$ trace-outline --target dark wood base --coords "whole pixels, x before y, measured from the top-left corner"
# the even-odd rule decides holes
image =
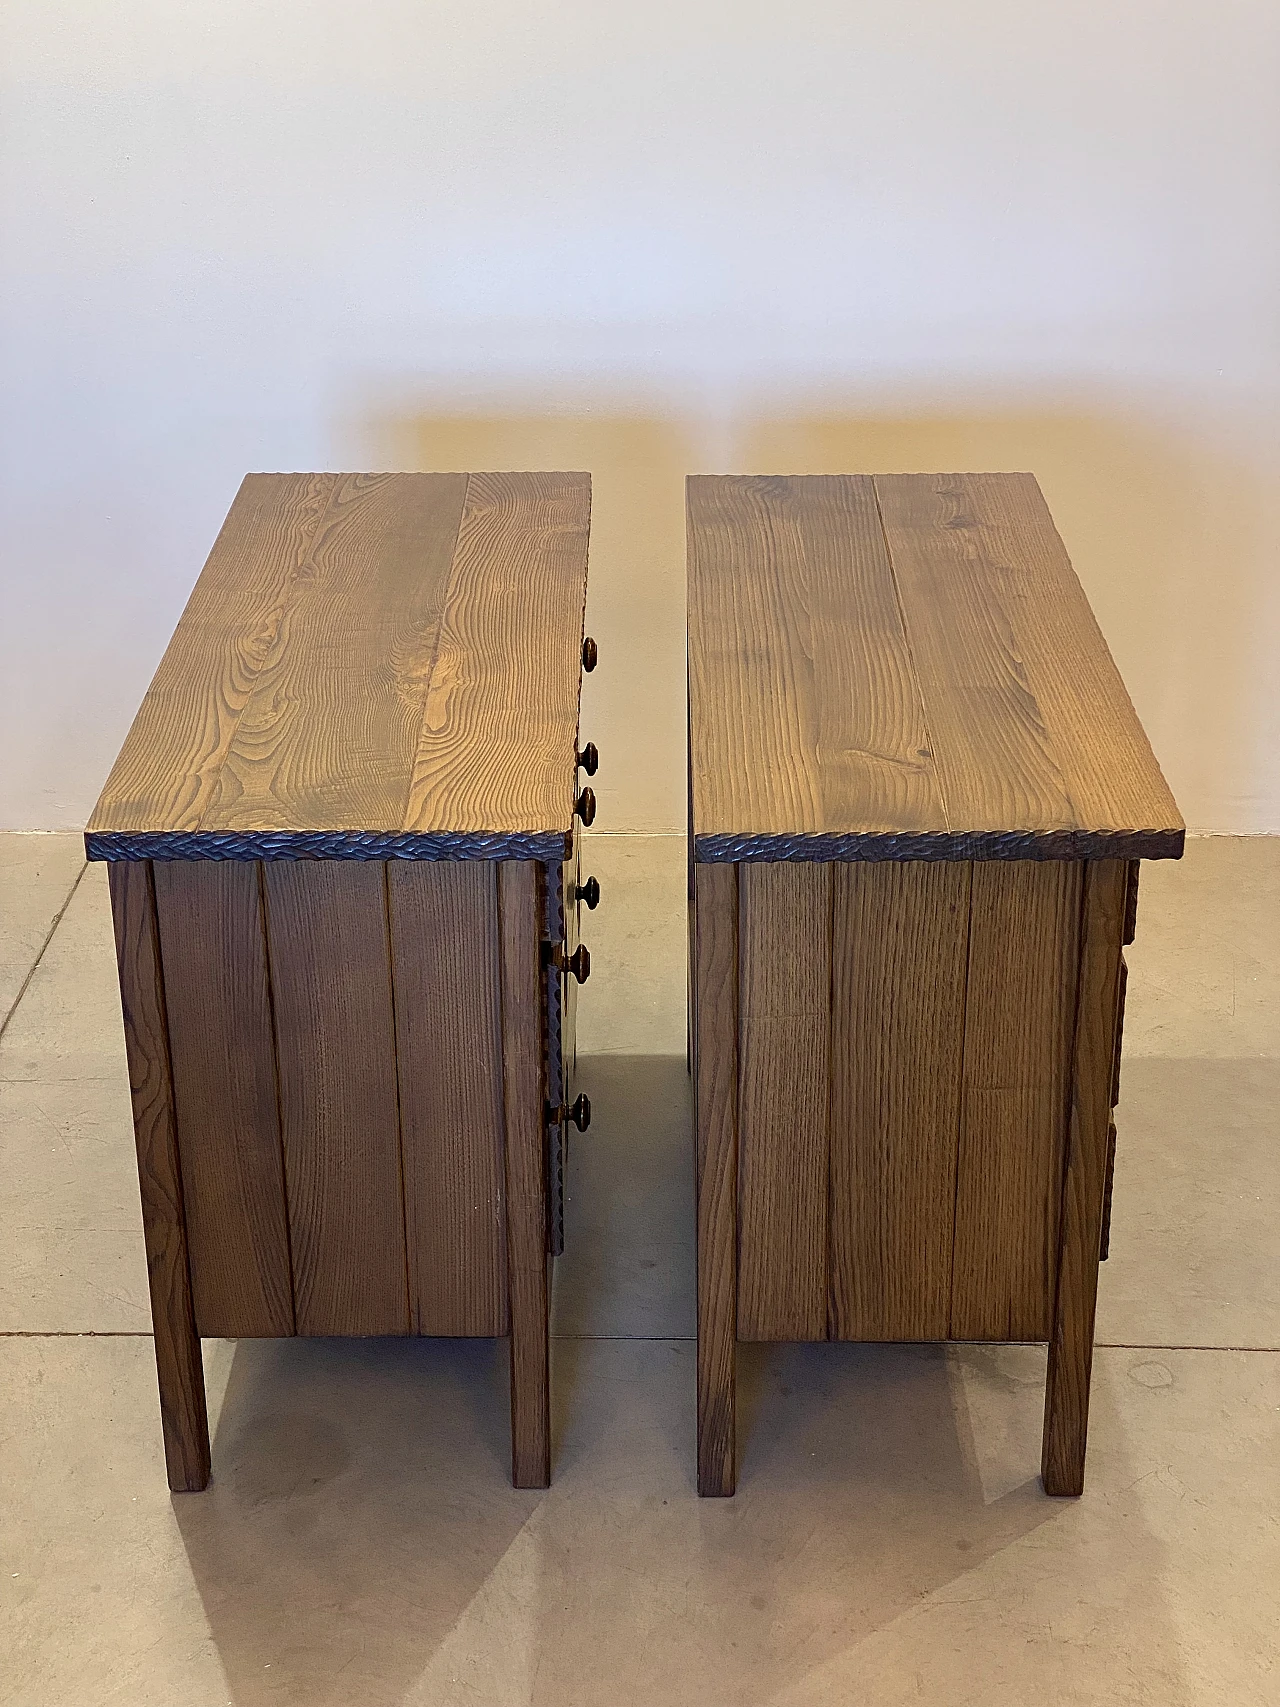
[[[542,955],[549,871],[537,862],[431,864],[179,862],[113,862],[110,883],[132,1097],[166,1460],[171,1489],[197,1492],[209,1483],[210,1456],[200,1337],[397,1334],[510,1335],[513,1482],[519,1487],[547,1487],[551,1457],[548,1347],[549,1083],[562,1084],[560,1061],[548,1055],[559,980]]]
[[[1047,1493],[1079,1494],[1083,1483],[1095,1309],[1111,1108],[1117,1095],[1122,948],[1134,877],[1124,860],[1019,862],[838,866],[697,864],[694,869],[691,968],[698,1225],[698,1490],[708,1496],[735,1491],[735,1351],[738,1340],[1047,1341],[1050,1347],[1042,1474]]]

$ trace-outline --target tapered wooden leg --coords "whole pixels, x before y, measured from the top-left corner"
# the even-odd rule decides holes
[[[737,1219],[738,1020],[737,867],[717,864],[694,867],[694,978],[693,1069],[694,1073],[698,1267],[697,1432],[698,1493],[705,1496],[732,1496],[736,1486],[736,1432],[735,1428],[737,1309],[736,1223]]]
[[[108,866],[133,1111],[164,1442],[169,1486],[176,1492],[199,1491],[207,1486],[210,1474],[210,1450],[201,1353],[193,1309],[151,862],[113,862]]]
[[[544,1055],[544,1015],[541,961],[543,867],[533,862],[504,862],[499,869],[503,1065],[505,1122],[506,1245],[510,1319],[510,1352],[513,1484],[525,1488],[547,1488],[550,1478],[549,1333]]]
[[[1042,1481],[1047,1494],[1077,1497],[1083,1490],[1090,1384],[1118,1006],[1121,949],[1129,876],[1126,861],[1088,861],[1084,878],[1079,986],[1067,1157],[1054,1316],[1050,1343],[1042,1456]]]

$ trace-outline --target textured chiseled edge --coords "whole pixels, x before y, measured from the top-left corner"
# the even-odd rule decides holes
[[[283,831],[139,832],[85,831],[85,849],[88,860],[123,861],[158,860],[346,860],[383,861],[391,859],[438,861],[467,860],[559,862],[570,855],[572,832],[447,832],[425,833],[360,831]]]
[[[822,834],[696,834],[693,855],[695,863],[802,862],[853,862],[1005,860],[1060,861],[1064,860],[1181,858],[1184,850],[1185,829],[1114,831],[1067,830],[1041,833],[1005,831]]]

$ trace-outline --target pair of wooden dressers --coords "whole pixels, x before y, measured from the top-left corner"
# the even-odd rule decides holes
[[[591,480],[582,474],[250,475],[234,503],[85,832],[89,858],[108,860],[170,1486],[202,1489],[211,1475],[200,1338],[307,1335],[509,1336],[513,1482],[548,1485],[550,1264],[562,1245],[566,1130],[591,1118],[574,1082],[574,997],[591,964],[579,930],[600,889],[580,866],[597,753],[579,737],[580,674],[597,660],[584,626]],[[1045,1340],[1050,1348],[1042,1479],[1051,1494],[1082,1490],[1097,1271],[1106,1246],[1124,987],[1123,944],[1132,937],[1139,860],[1179,855],[1184,828],[1032,477],[1026,475],[699,477],[689,481],[690,998],[698,1227],[698,1490],[735,1490],[735,1350],[738,1340]]]

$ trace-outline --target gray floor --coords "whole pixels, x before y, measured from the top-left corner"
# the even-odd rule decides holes
[[[545,1495],[508,1488],[505,1348],[485,1342],[206,1342],[216,1478],[206,1495],[171,1498],[164,1484],[120,1026],[102,868],[82,869],[76,837],[0,837],[0,1109],[0,1703],[153,1704],[628,1703],[1153,1703],[1278,1703],[1280,1553],[1280,839],[1192,841],[1182,864],[1146,867],[1126,1035],[1112,1258],[1102,1272],[1088,1486],[1080,1502],[1048,1501],[1037,1482],[1044,1353],[1037,1348],[768,1347],[741,1353],[742,1467],[736,1500],[700,1503],[693,1492],[693,1272],[688,1090],[684,1068],[683,843],[675,838],[593,838],[590,858],[606,892],[588,933],[597,968],[582,997],[582,1041],[596,1124],[576,1145],[554,1313],[555,1483]]]

